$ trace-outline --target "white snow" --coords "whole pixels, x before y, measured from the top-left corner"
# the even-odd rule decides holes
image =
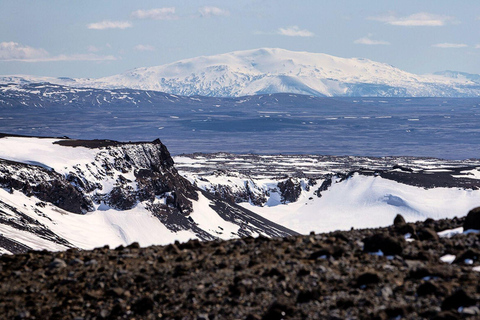
[[[448,254],[446,255],[445,255],[441,257],[440,258],[441,261],[445,263],[452,264],[456,257],[455,255]]]
[[[52,168],[61,173],[66,172],[70,167],[79,163],[89,163],[94,161],[96,152],[92,149],[77,147],[76,148],[66,147],[53,143],[62,139],[47,139],[42,138],[34,139],[25,137],[6,137],[0,139],[0,158],[13,161],[31,164],[40,165],[47,168]]]
[[[427,189],[406,185],[379,177],[355,175],[353,177],[342,182],[333,184],[327,191],[322,192],[322,197],[320,198],[313,194],[315,188],[303,192],[297,202],[279,205],[276,201],[263,207],[254,206],[248,203],[241,203],[242,206],[261,215],[266,218],[304,234],[311,232],[326,232],[336,230],[347,230],[351,228],[367,228],[391,225],[396,215],[401,213],[406,220],[411,222],[431,218],[438,219],[464,215],[472,208],[480,204],[480,190],[466,190],[454,188],[443,188]]]
[[[440,236],[438,237],[443,237],[450,238],[458,234],[460,234],[479,233],[480,231],[471,229],[467,230],[464,231],[463,227],[459,227],[457,228],[444,230],[440,232],[436,233]]]
[[[210,201],[206,198],[198,191],[199,200],[194,203],[193,208],[193,212],[190,216],[197,224],[200,228],[222,239],[230,239],[238,237],[237,233],[240,227],[237,225],[230,222],[223,220],[210,206]]]
[[[275,48],[262,48],[252,50],[240,51],[210,56],[205,56],[182,60],[169,64],[153,67],[134,69],[121,74],[97,79],[71,79],[25,76],[8,76],[0,77],[0,83],[12,83],[19,84],[33,82],[47,82],[71,86],[109,89],[116,88],[127,88],[160,91],[179,95],[231,96],[244,96],[262,93],[288,92],[318,96],[339,96],[348,94],[350,85],[374,84],[405,89],[409,96],[437,96],[448,95],[447,91],[477,95],[474,82],[463,77],[455,78],[437,75],[418,75],[406,72],[387,64],[359,58],[342,58],[320,53],[298,52]]]
[[[127,245],[135,241],[143,246],[172,243],[176,240],[186,241],[196,236],[191,232],[185,231],[174,233],[169,230],[141,204],[130,210],[120,211],[112,209],[94,211],[85,215],[73,214],[49,204],[44,208],[38,208],[35,204],[39,200],[33,197],[27,197],[23,193],[16,191],[12,194],[0,188],[0,199],[6,203],[15,207],[23,213],[37,220],[61,237],[67,239],[75,246],[85,249],[90,249],[108,244],[113,247],[120,245]],[[32,233],[18,230],[4,224],[0,224],[0,234],[18,241],[35,249],[63,250],[67,247],[41,238]],[[40,209],[47,217],[36,214],[35,208]]]

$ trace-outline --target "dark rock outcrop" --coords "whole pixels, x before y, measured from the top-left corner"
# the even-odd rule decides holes
[[[281,199],[282,203],[293,202],[297,201],[301,193],[301,188],[300,184],[296,183],[290,178],[286,180],[278,183],[278,187],[280,191],[281,195]]]
[[[400,227],[406,224],[406,222],[403,216],[399,214],[398,213],[394,219],[394,222],[393,223],[395,227]]]
[[[478,207],[471,210],[470,210],[465,219],[465,221],[463,225],[465,231],[466,230],[472,229],[476,230],[480,230],[480,207]]]
[[[91,200],[83,194],[81,189],[72,184],[62,175],[44,167],[4,160],[0,159],[0,186],[7,189],[20,191],[27,196],[34,196],[43,201],[50,202],[63,209],[75,213],[81,214],[93,210],[93,204]]]

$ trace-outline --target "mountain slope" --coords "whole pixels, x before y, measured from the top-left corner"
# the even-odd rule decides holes
[[[116,246],[136,241],[143,245],[166,244],[178,240],[184,241],[194,238],[203,240],[226,239],[252,235],[283,236],[296,233],[240,207],[205,194],[178,174],[168,151],[160,141],[137,143],[123,143],[107,140],[75,140],[52,138],[35,138],[4,136],[0,138],[0,243],[0,252],[14,252],[36,249],[60,250],[72,247],[91,248],[107,244]]]
[[[322,96],[444,96],[460,97],[480,95],[480,87],[478,83],[467,78],[454,78],[440,75],[422,76],[406,72],[387,64],[364,59],[351,58],[347,59],[319,53],[297,52],[280,49],[263,48],[254,50],[239,51],[218,55],[197,57],[155,67],[139,68],[117,75],[96,79],[40,78],[36,81],[56,83],[71,86],[101,88],[107,89],[124,88],[161,91],[167,93],[190,96],[194,95],[228,97],[283,92]],[[0,82],[5,83],[11,82],[20,84],[35,81],[35,77],[4,77]]]

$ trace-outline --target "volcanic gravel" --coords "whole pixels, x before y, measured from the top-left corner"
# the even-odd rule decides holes
[[[201,242],[195,240],[163,246],[141,248],[135,243],[129,246],[112,249],[105,247],[87,251],[72,249],[62,252],[39,251],[16,255],[4,255],[0,257],[0,317],[4,319],[262,319],[443,319],[480,318],[480,273],[472,269],[480,264],[480,236],[476,233],[461,234],[448,238],[437,237],[438,231],[462,226],[464,219],[434,221],[430,219],[414,224],[407,224],[398,217],[392,227],[271,239],[263,237],[223,241]],[[457,257],[452,264],[441,262],[440,257],[449,254]],[[405,240],[405,232],[413,235],[410,241]]]

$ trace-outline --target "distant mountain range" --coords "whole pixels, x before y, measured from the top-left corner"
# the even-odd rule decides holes
[[[264,48],[188,59],[160,66],[134,69],[118,75],[95,79],[56,78],[28,76],[0,76],[0,84],[10,84],[9,89],[20,89],[27,84],[47,82],[72,87],[104,89],[130,89],[159,91],[171,94],[189,96],[237,97],[251,95],[277,93],[294,93],[318,96],[425,97],[480,97],[480,75],[451,71],[444,71],[429,75],[418,75],[406,72],[390,65],[365,59],[352,58],[348,59],[319,53],[295,52],[282,49]]]

